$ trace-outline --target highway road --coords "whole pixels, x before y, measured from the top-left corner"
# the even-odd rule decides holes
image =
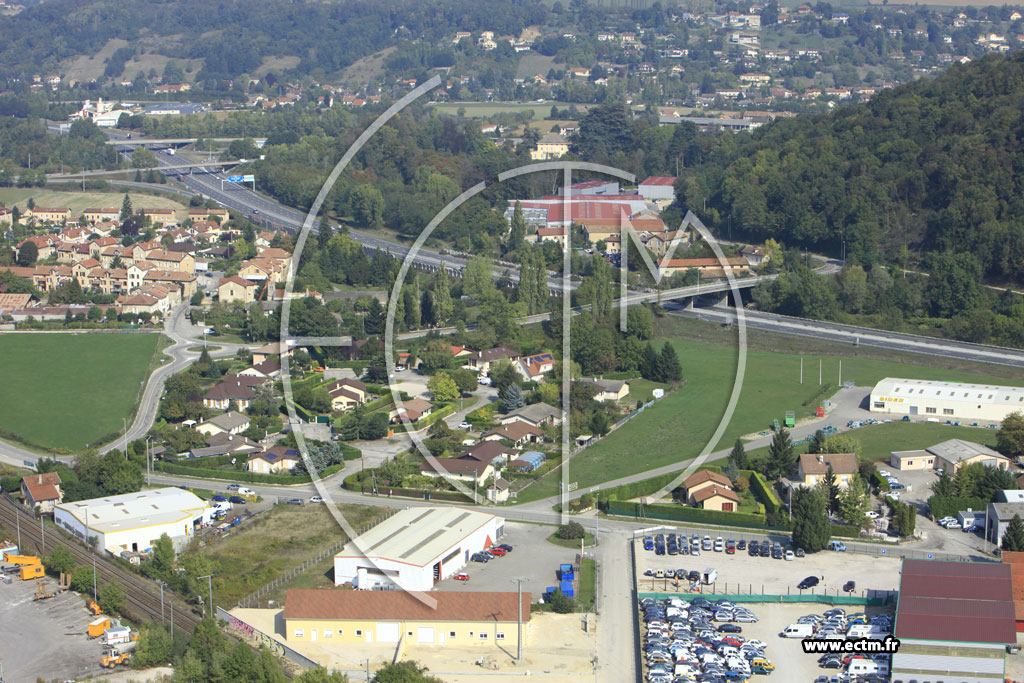
[[[867,346],[975,362],[1012,366],[1024,366],[1024,351],[1015,349],[900,333],[753,311],[743,311],[747,329],[755,329],[850,344],[854,346]],[[675,315],[735,324],[736,319],[735,308],[722,306],[689,310],[677,304],[669,303],[664,307]]]

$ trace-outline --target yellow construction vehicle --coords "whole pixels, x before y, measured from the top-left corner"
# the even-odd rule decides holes
[[[93,599],[89,599],[87,604],[87,608],[91,611],[93,615],[99,615],[103,613],[102,609]]]
[[[119,652],[115,649],[111,648],[111,649],[106,650],[100,662],[101,666],[105,668],[114,668],[119,665],[127,664],[131,657],[131,652]]]

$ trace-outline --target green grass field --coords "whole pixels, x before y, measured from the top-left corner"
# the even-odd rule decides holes
[[[553,105],[557,105],[560,110],[570,107],[568,102],[546,101],[542,103],[531,102],[527,103],[499,102],[455,102],[433,105],[434,109],[440,113],[451,115],[456,115],[459,109],[463,109],[466,117],[475,118],[483,118],[502,113],[518,113],[526,111],[534,112],[533,120],[539,121],[548,116]],[[582,112],[586,110],[586,106],[577,104],[577,108]]]
[[[0,203],[9,208],[16,205],[24,212],[29,198],[33,198],[36,206],[45,207],[69,207],[72,211],[72,218],[77,219],[85,208],[120,208],[125,194],[114,192],[68,192],[34,188],[1,188],[0,193]],[[176,211],[185,211],[186,207],[182,204],[167,198],[144,194],[129,193],[132,204],[135,209],[146,208],[174,209]]]
[[[77,450],[122,432],[122,417],[131,418],[138,395],[162,336],[157,334],[0,334],[0,384],[5,388],[0,394],[0,430],[13,435],[30,445],[47,449]]]
[[[673,339],[687,384],[604,439],[576,456],[570,463],[569,481],[577,481],[580,489],[610,480],[695,457],[712,436],[726,408],[736,372],[737,349],[691,340]],[[752,349],[747,355],[746,371],[738,404],[730,422],[713,450],[727,448],[740,436],[768,429],[773,419],[782,419],[786,410],[795,410],[798,419],[812,414],[816,401],[804,406],[819,390],[817,371],[820,357],[823,364],[823,381],[837,387],[840,357],[842,361],[842,381],[853,381],[859,386],[871,386],[886,376],[1022,385],[1022,380],[959,370],[868,358],[804,355],[804,384],[799,383],[800,356]],[[519,502],[533,499],[541,493],[557,494],[557,481],[553,481],[554,492],[542,481],[521,492]],[[993,433],[969,428],[959,428],[980,439]],[[952,434],[956,428],[943,425],[931,425],[937,433]],[[923,445],[916,439],[908,439],[901,448],[913,448]],[[898,447],[887,441],[885,455]],[[887,428],[896,431],[897,427],[915,425],[892,425]],[[869,433],[866,429],[857,432],[858,437]]]

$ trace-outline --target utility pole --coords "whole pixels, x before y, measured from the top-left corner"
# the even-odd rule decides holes
[[[17,530],[18,543],[19,553],[23,552],[20,530],[20,511],[15,511],[17,512],[16,516]]]
[[[208,609],[211,616],[213,615],[212,585],[212,574],[210,575],[197,577],[198,579],[207,578],[208,580],[209,598]],[[206,610],[203,611],[206,612]]]
[[[44,520],[42,516],[40,516],[41,536],[41,551],[45,552],[45,531]]]
[[[822,383],[823,378],[822,371],[822,360],[823,359],[819,358],[819,385],[823,384]]]
[[[839,363],[839,371],[838,384],[839,388],[842,388],[842,361],[840,358]]]
[[[164,590],[165,582],[161,581],[160,584],[161,611],[161,621],[165,621],[164,602]]]
[[[127,421],[125,417],[123,417],[124,435],[124,450],[126,461],[128,460],[128,455],[127,432]]]
[[[94,602],[98,600],[97,589],[97,582],[95,561],[95,557],[93,557],[93,594]]]
[[[800,363],[800,383],[802,386],[803,380],[803,359],[801,356]]]
[[[517,581],[517,607],[518,611],[517,626],[517,661],[522,661],[522,615],[521,584],[522,580],[520,577]]]
[[[150,466],[150,440],[152,439],[152,435],[146,436],[146,459],[147,471],[146,480],[147,486],[151,485]]]

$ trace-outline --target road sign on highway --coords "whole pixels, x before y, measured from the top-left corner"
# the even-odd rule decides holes
[[[228,182],[237,183],[245,182],[244,181],[245,176],[238,175],[234,176],[228,176],[227,179]]]
[[[254,175],[246,175],[242,176],[242,181],[245,182],[254,182],[255,178],[254,179]]]

